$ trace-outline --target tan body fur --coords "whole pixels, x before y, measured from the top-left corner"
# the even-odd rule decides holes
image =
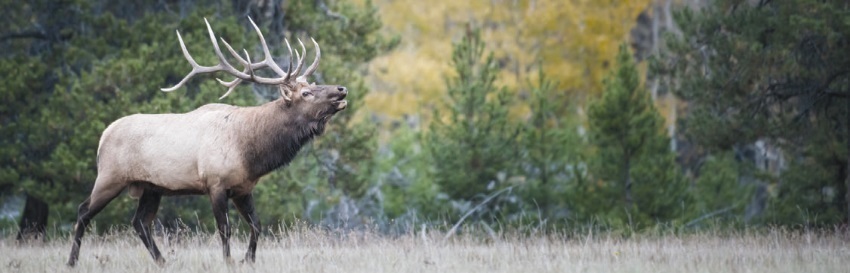
[[[237,147],[238,141],[254,131],[246,131],[242,125],[256,123],[251,114],[259,109],[243,108],[222,104],[209,104],[185,114],[138,114],[125,117],[114,122],[104,132],[98,148],[98,168],[99,178],[96,183],[96,187],[128,187],[134,182],[147,182],[171,191],[187,190],[205,194],[211,187],[236,188],[243,194],[251,191],[257,181],[248,181],[248,175],[241,163],[245,161]],[[134,183],[130,193],[135,199],[142,195],[142,186]],[[107,182],[111,185],[100,185]]]

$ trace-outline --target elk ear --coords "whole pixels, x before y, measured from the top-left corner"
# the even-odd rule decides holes
[[[291,101],[291,97],[292,93],[289,89],[289,88],[283,85],[279,85],[278,87],[280,94],[283,99],[283,100],[288,102]]]

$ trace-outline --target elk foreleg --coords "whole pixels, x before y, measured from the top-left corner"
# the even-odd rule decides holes
[[[226,262],[231,263],[232,261],[230,254],[229,240],[231,233],[228,216],[228,197],[226,191],[222,189],[223,190],[210,190],[210,197],[212,205],[212,209],[222,243],[223,251],[223,256]]]
[[[254,207],[254,203],[252,194],[248,194],[240,197],[233,198],[233,203],[241,215],[249,224],[251,228],[250,240],[247,252],[246,253],[244,261],[252,263],[255,261],[255,256],[258,237],[260,230],[260,222],[256,214]]]
[[[154,241],[151,230],[151,224],[155,217],[159,206],[162,194],[149,190],[145,190],[140,198],[137,210],[131,221],[134,228],[146,248],[157,263],[162,264],[165,262],[159,250]]]

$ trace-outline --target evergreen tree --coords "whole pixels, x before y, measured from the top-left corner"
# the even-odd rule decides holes
[[[685,9],[675,15],[682,32],[680,37],[670,36],[668,42],[670,50],[663,58],[670,62],[658,62],[657,70],[670,73],[680,81],[670,88],[688,103],[687,115],[682,121],[686,137],[710,153],[715,153],[739,149],[757,142],[768,143],[779,148],[772,152],[777,155],[770,163],[757,165],[757,182],[767,200],[766,221],[793,225],[801,219],[787,214],[818,214],[831,216],[818,218],[818,224],[834,224],[841,221],[836,215],[844,214],[843,221],[850,219],[850,152],[850,80],[850,45],[847,41],[850,36],[850,8],[845,1],[820,1],[802,0],[745,2],[729,0],[714,1],[699,12]],[[706,176],[713,173],[699,172]]]
[[[452,62],[456,75],[446,79],[447,90],[446,115],[435,110],[427,145],[433,159],[434,167],[433,179],[451,199],[465,203],[482,201],[488,195],[504,188],[512,174],[517,156],[517,129],[508,118],[508,110],[511,100],[506,89],[498,87],[494,84],[498,67],[492,53],[484,54],[484,44],[481,40],[479,30],[469,30],[461,41],[455,44],[452,54]],[[499,207],[492,202],[487,207],[491,209]]]
[[[435,222],[444,217],[449,208],[446,198],[441,198],[439,187],[427,174],[433,164],[427,152],[422,150],[424,133],[410,128],[406,125],[402,125],[394,130],[392,139],[388,141],[379,158],[376,181],[381,185],[384,215],[389,219],[395,220],[387,223],[397,225],[389,228],[402,228],[401,232],[410,232],[409,227],[418,227],[420,222]]]
[[[544,220],[551,220],[555,221],[566,216],[567,207],[570,201],[567,197],[569,183],[574,182],[581,176],[579,152],[584,145],[577,131],[580,122],[576,116],[569,116],[561,114],[576,109],[573,105],[562,105],[565,99],[560,96],[564,95],[556,89],[557,83],[548,79],[541,69],[536,83],[529,82],[530,92],[530,117],[523,127],[521,147],[523,156],[522,168],[526,181],[519,190],[523,197],[521,201],[530,221]]]
[[[735,225],[745,223],[745,210],[752,196],[754,188],[752,184],[742,184],[739,174],[753,171],[751,165],[741,163],[736,161],[732,152],[723,152],[707,156],[700,170],[700,174],[696,179],[693,190],[694,194],[694,203],[689,214],[692,218],[688,223],[689,228],[703,226],[703,222]]]
[[[589,211],[597,211],[609,216],[614,223],[627,223],[633,227],[669,221],[681,215],[680,207],[686,196],[686,186],[678,172],[674,159],[674,155],[668,148],[669,139],[664,135],[664,122],[651,100],[650,95],[643,87],[639,79],[639,73],[632,56],[626,46],[621,45],[616,65],[604,83],[605,88],[601,98],[591,102],[588,111],[590,142],[592,146],[591,173],[594,180],[598,181],[596,185],[591,185],[588,189],[599,204],[609,205]]]

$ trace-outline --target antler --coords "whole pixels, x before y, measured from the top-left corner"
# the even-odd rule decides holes
[[[190,54],[187,49],[180,33],[176,31],[183,54],[192,67],[192,70],[177,84],[169,88],[160,89],[165,92],[171,92],[181,87],[190,79],[196,75],[222,71],[236,77],[233,81],[227,82],[217,78],[218,82],[228,88],[227,92],[219,98],[222,99],[228,95],[243,81],[249,81],[262,84],[276,85],[280,85],[297,80],[292,75],[297,75],[304,63],[304,59],[306,56],[306,50],[302,42],[298,40],[302,48],[302,54],[296,53],[298,61],[298,66],[293,74],[285,71],[279,67],[272,57],[268,48],[265,38],[259,28],[249,16],[249,20],[259,37],[265,57],[262,61],[253,64],[246,50],[245,53],[247,60],[242,58],[222,37],[222,42],[233,57],[244,67],[242,71],[235,69],[226,59],[222,53],[216,39],[215,35],[206,18],[204,20],[206,24],[215,53],[219,60],[219,63],[213,66],[202,66],[197,63]],[[280,77],[276,78],[270,78],[255,75],[254,70],[260,69],[270,67]],[[313,40],[317,50],[316,58],[314,62],[307,70],[303,76],[296,78],[298,79],[311,75],[318,65],[320,50],[318,44]],[[292,55],[292,49],[288,40],[284,40],[290,53],[289,60],[289,66],[291,70],[293,64]],[[286,100],[290,100],[289,96],[281,86],[281,94]]]

